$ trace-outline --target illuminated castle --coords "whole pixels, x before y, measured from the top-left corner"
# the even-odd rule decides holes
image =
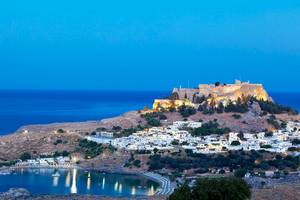
[[[154,101],[153,108],[155,110],[175,108],[175,109],[182,105],[185,105],[197,107],[200,104],[199,99],[205,98],[208,103],[213,101],[215,105],[219,105],[221,102],[225,106],[230,102],[236,102],[239,98],[242,99],[246,97],[254,97],[260,100],[268,101],[272,101],[272,98],[268,94],[264,88],[262,84],[252,84],[248,82],[243,82],[236,80],[234,84],[222,84],[218,83],[214,84],[200,84],[197,89],[189,88],[174,88],[171,95],[169,99],[157,99]]]

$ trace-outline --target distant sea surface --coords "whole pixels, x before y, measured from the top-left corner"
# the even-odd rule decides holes
[[[17,130],[20,126],[32,124],[44,124],[56,122],[73,122],[91,120],[98,120],[115,116],[131,110],[141,109],[145,106],[151,107],[154,99],[167,97],[170,92],[158,92],[118,91],[39,91],[17,90],[0,90],[0,135],[12,133]],[[300,110],[300,93],[271,93],[271,95],[276,102],[293,107]]]
[[[113,117],[128,111],[141,109],[145,106],[152,107],[153,99],[166,97],[169,92],[148,92],[126,91],[38,91],[16,90],[0,90],[0,135],[8,134],[17,130],[20,126],[32,124],[44,124],[56,122],[73,122],[91,120],[99,120],[106,118]]]

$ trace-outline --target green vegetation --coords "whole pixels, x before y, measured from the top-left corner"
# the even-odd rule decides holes
[[[220,113],[226,112],[229,113],[233,112],[234,113],[245,113],[249,111],[249,107],[253,102],[257,102],[264,113],[261,115],[274,114],[279,114],[286,113],[295,115],[299,113],[294,109],[290,107],[285,106],[269,101],[258,100],[257,98],[248,96],[249,97],[246,97],[238,98],[236,102],[229,101],[229,102],[226,106],[226,107],[221,103],[218,104],[220,105],[216,105],[216,103],[213,98],[210,99],[212,99],[209,104],[206,98],[200,100],[201,104],[197,110],[203,112],[203,114],[214,114],[215,112]],[[282,124],[284,128],[284,126],[286,124]]]
[[[227,200],[231,199],[238,200],[246,200],[251,198],[251,193],[250,186],[242,179],[234,177],[222,177],[220,178],[202,178],[197,180],[195,185],[191,188],[186,184],[176,189],[172,195],[167,200]]]
[[[268,123],[272,125],[275,129],[279,129],[281,127],[277,120],[276,121],[276,116],[275,115],[271,115],[267,120]]]
[[[293,145],[299,145],[300,143],[300,139],[294,139],[292,142]]]
[[[134,133],[145,129],[147,127],[144,127],[140,125],[138,125],[138,126],[126,129],[121,129],[123,130],[114,133],[114,137],[118,138],[121,137],[127,137],[133,134]]]
[[[186,156],[169,156],[153,155],[149,156],[149,166],[150,170],[158,170],[163,168],[167,168],[178,172],[182,172],[185,170],[194,169],[204,171],[208,171],[209,168],[213,168],[218,169],[226,167],[230,169],[231,171],[243,168],[251,171],[255,169],[260,169],[267,170],[272,168],[276,168],[282,170],[286,168],[292,169],[294,170],[298,168],[300,163],[299,156],[295,157],[289,156],[282,157],[272,153],[261,151],[260,152],[254,151],[247,152],[239,151],[230,151],[226,154],[222,155],[223,154],[195,154],[188,151]]]
[[[148,125],[157,127],[161,125],[160,121],[158,119],[152,118],[147,118],[147,121]]]
[[[241,115],[237,114],[233,114],[232,117],[235,119],[241,119]]]
[[[241,178],[245,177],[245,176],[248,171],[248,170],[244,168],[239,168],[241,169],[237,169],[234,173],[235,178],[236,177],[240,177]]]
[[[122,129],[122,127],[118,126],[113,126],[112,129],[114,131],[121,131]]]
[[[15,165],[17,162],[17,160],[12,160],[14,161],[4,161],[0,162],[0,167],[9,167]]]
[[[116,148],[110,144],[109,145],[107,148],[110,152],[111,153],[115,153],[113,152],[117,151],[117,148]]]
[[[179,107],[178,106],[178,110],[182,116],[183,117],[185,118],[190,116],[196,114],[196,112],[197,112],[195,108],[190,106],[183,105]]]
[[[237,98],[239,99],[235,102],[229,101],[229,102],[226,107],[222,104],[224,103],[219,103],[217,106],[216,103],[213,99],[209,104],[206,100],[203,104],[202,104],[199,106],[198,111],[203,112],[203,114],[210,114],[227,112],[228,113],[244,113],[249,111],[248,107],[249,107],[247,100],[242,101],[241,98]],[[235,117],[234,115],[233,117]]]
[[[52,144],[57,145],[62,143],[64,142],[60,139],[58,139]]]
[[[102,127],[100,127],[96,129],[97,132],[106,131],[106,128]]]
[[[71,154],[67,151],[64,151],[60,152],[56,151],[53,155],[53,157],[57,157],[61,156],[66,157],[70,155]]]
[[[65,130],[61,129],[58,129],[57,132],[58,133],[63,134],[61,133],[65,133]]]
[[[249,100],[253,102],[258,102],[262,110],[263,111],[264,111],[271,114],[278,114],[287,113],[295,115],[299,113],[294,109],[290,107],[281,105],[276,103],[270,102],[272,101],[267,101],[259,100],[254,97],[253,97]]]
[[[300,148],[298,147],[290,147],[289,146],[288,151],[295,152],[300,152]]]
[[[230,132],[230,129],[228,128],[219,128],[219,124],[217,122],[209,121],[208,123],[204,123],[201,127],[193,129],[191,133],[194,136],[204,136],[213,134],[222,135]]]
[[[222,84],[218,81],[219,82],[215,82],[215,86],[217,87],[221,85]]]
[[[273,147],[270,145],[261,145],[260,147],[265,149],[269,149]]]
[[[160,120],[164,120],[168,118],[161,112],[153,112],[151,113],[147,113],[141,116],[147,121],[147,122],[149,126],[156,126],[156,127],[161,125]]]
[[[239,141],[232,141],[231,145],[233,146],[237,146],[241,144],[240,143]]]
[[[280,125],[281,129],[286,129],[287,127],[287,122],[283,121],[283,123],[282,121]]]
[[[103,149],[102,145],[92,141],[89,141],[85,139],[81,140],[79,142],[80,151],[84,153],[85,155],[85,159],[90,159],[95,157],[99,155],[103,152]]]
[[[114,137],[118,138],[121,137],[127,137],[131,135],[136,132],[137,132],[137,129],[135,128],[131,128],[127,129],[123,129],[122,131],[115,133],[114,132]]]
[[[141,166],[141,161],[134,158],[134,154],[131,154],[130,159],[125,163],[124,167],[128,167],[131,168],[133,166],[137,168],[140,168]]]
[[[237,102],[235,103],[234,104],[231,100],[225,108],[224,111],[227,112],[245,113],[249,111],[247,102],[242,102],[241,98],[238,98]]]
[[[200,96],[202,97],[197,96],[193,98],[193,103],[200,104],[201,104],[206,101],[206,100],[205,96]]]
[[[29,152],[25,152],[21,154],[20,158],[23,162],[24,161],[28,160],[32,158],[31,154]]]

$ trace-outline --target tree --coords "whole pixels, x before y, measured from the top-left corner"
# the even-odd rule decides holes
[[[168,199],[169,200],[190,200],[192,199],[191,195],[191,191],[188,185],[186,184],[184,184],[184,185],[176,189],[173,194],[172,193]]]
[[[233,114],[232,117],[235,119],[241,119],[241,115],[237,114]]]
[[[156,126],[156,127],[161,125],[159,120],[155,118],[151,118],[147,119],[147,121],[148,125],[152,126]]]
[[[58,129],[57,132],[58,133],[63,134],[61,133],[65,133],[66,132],[62,129]]]
[[[31,154],[27,152],[23,152],[25,153],[21,154],[20,158],[23,162],[24,161],[31,159]]]
[[[240,145],[240,142],[238,141],[232,141],[231,146],[236,146]]]
[[[216,82],[215,85],[217,87],[221,85],[221,83],[220,82]]]
[[[195,108],[190,106],[183,105],[179,107],[178,110],[182,116],[182,117],[186,117],[185,118],[190,116],[196,114],[196,112],[197,112]]]
[[[243,178],[246,174],[247,173],[247,169],[243,168],[241,168],[239,169],[234,172],[234,176],[237,177]]]
[[[280,127],[280,125],[276,119],[276,116],[275,115],[271,115],[267,120],[268,123],[272,125],[275,129],[279,129]]]
[[[175,190],[173,194],[167,200],[188,200],[186,199],[193,200],[232,200],[230,199],[239,200],[243,200],[250,199],[251,195],[250,186],[242,179],[234,177],[224,177],[220,178],[204,178],[198,179],[194,187],[189,188],[186,184],[179,188]]]
[[[201,127],[193,129],[192,133],[190,133],[194,136],[204,136],[213,134],[222,135],[230,132],[230,129],[228,128],[219,128],[219,124],[217,122],[213,121],[209,121],[208,123],[203,123]]]

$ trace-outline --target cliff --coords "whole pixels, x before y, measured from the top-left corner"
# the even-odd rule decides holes
[[[208,84],[199,85],[199,94],[204,96],[207,97],[209,102],[213,100],[215,101],[217,105],[221,103],[226,106],[227,105],[229,101],[235,102],[239,99],[243,100],[244,98],[249,97],[254,97],[260,100],[268,101],[272,101],[272,99],[268,94],[264,88],[262,84],[250,84],[249,82],[243,83],[237,80],[235,84],[219,85],[220,86],[212,85],[206,85]]]

